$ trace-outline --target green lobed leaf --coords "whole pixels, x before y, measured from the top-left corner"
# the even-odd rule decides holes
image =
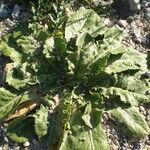
[[[69,17],[66,24],[65,33],[65,38],[68,42],[71,38],[74,38],[83,31],[90,33],[93,33],[99,31],[99,30],[104,28],[105,27],[101,24],[99,16],[92,10],[88,9],[80,8],[79,10],[74,13],[74,14]],[[105,28],[104,30],[101,30],[101,32],[105,32]]]
[[[127,90],[124,90],[120,88],[115,87],[112,87],[108,88],[103,88],[102,95],[103,93],[104,97],[111,99],[117,96],[119,96],[120,101],[124,102],[126,104],[130,104],[132,106],[137,106],[141,103],[150,103],[150,101],[149,97],[148,97],[145,95],[134,92],[131,92]]]
[[[35,130],[35,132],[39,138],[40,138],[47,134],[48,126],[48,114],[49,110],[42,105],[41,105],[39,109],[40,110],[37,110],[34,116],[35,120],[35,126],[34,124]]]
[[[100,122],[101,112],[97,110],[96,110],[92,112],[90,121],[92,125],[92,128],[88,127],[83,120],[82,115],[82,114],[79,109],[76,113],[75,111],[74,113],[71,117],[68,123],[68,128],[64,131],[64,135],[59,147],[60,150],[70,150],[74,149],[87,150],[97,150],[97,148],[100,148],[102,150],[108,150],[108,144],[102,126]],[[85,118],[84,119],[85,121]]]
[[[23,36],[23,35],[19,37],[20,38],[16,40],[18,41],[16,41],[19,47],[21,48],[22,52],[27,53],[27,54],[33,52],[36,48],[36,44],[35,46],[36,42],[31,36]]]
[[[143,80],[139,79],[141,78],[141,73],[139,77],[139,74],[138,76],[134,75],[130,76],[132,75],[127,76],[125,75],[121,75],[118,79],[118,81],[117,86],[126,90],[139,93],[140,94],[144,94],[145,96],[146,90],[147,92],[150,88],[150,82],[149,84],[147,80]]]
[[[137,107],[130,107],[126,109],[116,108],[110,111],[110,113],[112,117],[115,121],[115,122],[119,124],[122,130],[128,135],[134,137],[143,137],[150,134],[150,129],[147,124],[144,118],[144,117],[139,111]]]
[[[6,56],[10,58],[10,59],[18,64],[20,64],[22,59],[22,55],[12,47],[7,44],[8,43],[2,40],[0,40],[0,52],[1,52]]]
[[[45,42],[43,53],[44,54],[46,58],[50,58],[52,54],[54,47],[55,41],[54,43],[54,38],[52,37],[50,38],[48,38]]]
[[[84,114],[83,112],[82,118],[85,123],[88,127],[93,128],[91,122],[90,123],[91,119],[91,115],[90,114],[92,110],[91,105],[91,103],[88,103],[85,107]]]
[[[18,75],[20,74],[19,72],[18,74],[19,70],[14,69],[12,70],[11,71],[7,73],[6,78],[6,82],[10,85],[14,87],[16,89],[22,88],[25,87],[29,79],[28,78],[24,78],[21,72],[21,74],[22,75]]]
[[[120,59],[113,61],[115,62],[110,62],[110,65],[108,62],[108,66],[105,69],[106,72],[111,74],[112,73],[118,73],[129,70],[140,70],[138,69],[145,70],[147,68],[146,61],[146,55],[144,54],[142,54],[138,52],[135,50],[129,50],[129,51],[123,54],[120,58]],[[113,55],[112,57],[114,57]]]

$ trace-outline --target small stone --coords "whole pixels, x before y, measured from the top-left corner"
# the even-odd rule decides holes
[[[143,143],[143,140],[139,140],[139,143]]]
[[[106,129],[107,133],[110,133],[112,131],[109,129],[110,128]]]
[[[110,19],[111,18],[107,18],[103,21],[104,23],[107,27],[111,27],[115,24],[116,20]]]
[[[119,26],[124,28],[128,26],[128,24],[126,20],[123,20],[121,19],[117,21],[117,23]]]
[[[145,0],[143,0],[141,3],[141,7],[146,8],[149,4],[149,2]]]
[[[125,147],[128,147],[128,143],[123,143],[124,148]]]
[[[115,134],[114,137],[116,139],[118,139],[118,135]]]
[[[140,110],[143,112],[145,112],[145,108],[142,106],[140,106]]]
[[[109,136],[110,139],[113,139],[114,137],[111,133]]]
[[[119,147],[120,147],[120,145],[118,141],[119,140],[113,139],[113,141],[112,139],[113,143]]]
[[[26,141],[23,145],[25,147],[26,147],[30,146],[30,142]]]
[[[111,148],[110,149],[116,150],[120,147],[112,142],[111,144]]]
[[[4,128],[7,128],[8,126],[8,124],[6,123],[4,123]]]
[[[109,119],[107,114],[105,113],[104,112],[102,118],[105,123],[108,119]]]
[[[12,14],[11,15],[13,19],[17,19],[19,16],[20,12],[20,8],[16,3],[13,8]]]
[[[133,11],[137,11],[141,9],[140,0],[128,0],[129,2],[130,9]]]
[[[99,5],[100,1],[98,0],[94,0],[93,2],[96,7]]]
[[[141,143],[136,143],[135,142],[134,149],[141,150],[142,150],[143,146],[143,144]]]
[[[111,143],[112,142],[111,139],[108,139],[108,143]]]
[[[119,149],[122,150],[126,150],[126,147],[123,146]]]
[[[16,149],[14,150],[20,150],[20,147],[18,146],[14,148]]]
[[[8,17],[8,12],[5,8],[5,5],[3,3],[0,7],[0,18],[2,18],[2,19],[6,17]]]
[[[123,139],[122,141],[123,143],[127,143],[127,139]]]
[[[147,121],[150,121],[150,115],[147,115],[146,118]]]
[[[4,137],[4,141],[8,143],[9,141],[7,137]]]
[[[144,139],[145,141],[149,140],[149,137],[147,136],[146,135]]]
[[[106,125],[106,129],[110,129],[110,126],[108,125]]]
[[[8,18],[5,20],[5,24],[10,27],[13,27],[17,24]],[[9,31],[9,28],[8,29]]]
[[[113,127],[111,131],[112,134],[116,134],[116,131]]]
[[[123,144],[124,147],[128,147],[128,143],[126,139],[124,139],[122,140]]]

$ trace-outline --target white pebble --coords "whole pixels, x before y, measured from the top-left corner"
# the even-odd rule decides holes
[[[130,9],[133,11],[136,11],[141,9],[140,0],[129,0]]]
[[[30,145],[30,144],[27,140],[23,145],[25,147],[31,146]]]
[[[126,20],[121,20],[121,19],[117,21],[117,23],[119,26],[124,28],[128,26],[128,24]]]
[[[115,20],[108,18],[107,18],[103,21],[104,23],[107,27],[111,27],[115,24],[116,20],[114,19]]]
[[[8,143],[9,141],[7,137],[4,137],[4,141]]]
[[[14,19],[18,18],[20,11],[20,7],[16,4],[13,8],[12,14],[11,14],[13,19]]]

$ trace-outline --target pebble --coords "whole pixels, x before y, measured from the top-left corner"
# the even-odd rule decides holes
[[[123,146],[119,149],[122,150],[126,150],[126,147]]]
[[[146,8],[145,11],[145,18],[149,23],[150,21],[150,8]]]
[[[2,19],[6,17],[8,17],[8,13],[10,13],[5,9],[5,5],[3,3],[0,7],[0,18]]]
[[[125,139],[122,140],[123,143],[127,143],[127,140]]]
[[[110,139],[113,139],[114,137],[111,133],[109,136]]]
[[[126,20],[123,20],[121,19],[117,21],[117,24],[121,27],[125,28],[129,25],[128,24]]]
[[[149,137],[147,136],[143,139],[146,141],[150,140],[149,139]]]
[[[118,150],[119,148],[120,147],[112,142],[110,146],[110,149],[114,150]]]
[[[134,147],[133,148],[138,150],[142,150],[143,146],[143,144],[141,143],[135,143]]]
[[[123,143],[124,148],[125,147],[128,147],[128,143]]]
[[[146,112],[144,107],[142,106],[140,106],[140,109],[143,114],[146,115]]]
[[[109,114],[104,113],[103,114],[102,118],[105,124],[106,120],[107,122],[109,118],[108,115]]]
[[[128,0],[129,2],[130,9],[133,11],[137,11],[141,9],[140,0]]]
[[[19,5],[15,4],[13,8],[13,10],[11,14],[11,15],[13,19],[17,19],[18,18],[20,13],[20,9]]]
[[[141,3],[141,7],[146,8],[149,4],[149,2],[145,0],[143,0]]]
[[[120,147],[120,145],[118,141],[119,140],[113,139],[112,138],[113,143],[119,147]]]
[[[8,127],[8,123],[5,123],[3,124],[5,129],[6,128]]]
[[[30,142],[26,141],[23,145],[25,147],[26,147],[30,146]]]
[[[111,27],[115,24],[116,20],[110,19],[111,18],[107,18],[103,21],[104,23],[107,27]]]
[[[20,150],[20,147],[18,146],[14,148],[16,149],[14,150]]]
[[[147,121],[150,121],[150,115],[147,115],[146,118]]]
[[[8,143],[9,141],[7,137],[4,137],[4,141]]]
[[[9,27],[13,27],[17,24],[16,23],[8,18],[5,20],[5,24]],[[8,28],[8,30],[9,30],[9,29]]]

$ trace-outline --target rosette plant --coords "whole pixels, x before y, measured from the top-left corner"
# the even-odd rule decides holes
[[[5,82],[4,86],[0,88],[0,118],[1,122],[8,121],[9,125],[7,131],[7,136],[12,140],[20,143],[25,142],[34,138],[40,138],[49,145],[57,144],[58,150],[70,150],[74,149],[85,150],[104,150],[109,149],[109,147],[102,123],[102,114],[107,112],[109,116],[118,126],[124,133],[131,137],[143,137],[150,134],[150,128],[139,110],[139,104],[150,104],[150,97],[148,93],[150,89],[150,80],[145,74],[149,72],[148,59],[147,55],[139,52],[131,48],[127,48],[122,44],[123,32],[116,26],[108,28],[104,25],[101,19],[96,12],[90,9],[80,8],[80,9],[66,16],[61,12],[59,20],[63,16],[63,22],[56,21],[59,25],[51,30],[51,25],[44,25],[36,22],[15,28],[12,33],[3,36],[0,42],[0,51],[6,56],[10,58],[10,63],[6,65],[6,70],[4,78]]]

